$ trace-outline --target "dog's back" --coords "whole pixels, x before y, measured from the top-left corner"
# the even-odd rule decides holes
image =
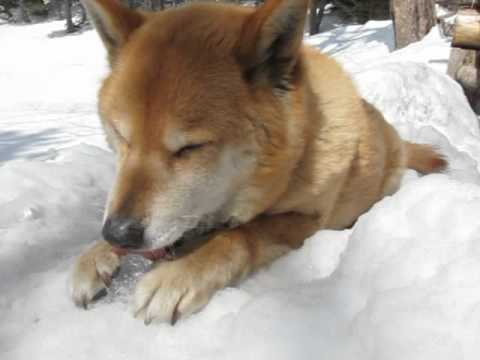
[[[283,211],[287,208],[321,214],[323,225],[329,228],[340,229],[350,226],[361,214],[370,208],[373,203],[397,190],[404,170],[407,166],[423,173],[435,172],[446,167],[446,161],[428,145],[415,144],[403,141],[392,126],[386,122],[382,114],[371,104],[360,97],[351,79],[336,61],[316,50],[308,47],[304,47],[303,56],[306,75],[306,95],[312,97],[308,119],[310,123],[305,134],[308,143],[305,166],[298,168],[286,197],[281,200],[273,212]]]

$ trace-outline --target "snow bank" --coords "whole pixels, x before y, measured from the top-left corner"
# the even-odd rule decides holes
[[[65,27],[64,21],[53,21],[48,23],[23,26],[0,25],[0,42],[1,46],[0,65],[0,121],[2,128],[0,135],[0,163],[13,159],[42,157],[52,149],[66,148],[70,146],[85,143],[107,148],[97,115],[96,96],[102,78],[106,73],[107,66],[105,51],[97,34],[93,31],[87,31],[80,35],[54,37]]]
[[[238,287],[221,290],[204,310],[172,327],[165,324],[146,327],[130,314],[131,291],[137,279],[150,266],[146,260],[130,256],[106,297],[86,311],[75,308],[68,297],[67,278],[74,255],[98,237],[103,206],[113,173],[113,159],[109,152],[87,145],[76,146],[67,151],[46,150],[66,146],[59,138],[50,138],[48,144],[31,151],[32,141],[25,140],[23,151],[12,151],[4,160],[35,154],[35,159],[10,161],[0,165],[0,332],[0,356],[1,360],[54,359],[176,359],[253,359],[349,359],[478,359],[480,353],[478,336],[480,328],[480,241],[479,131],[476,116],[469,110],[458,86],[444,76],[421,64],[398,63],[397,59],[372,68],[365,62],[355,72],[355,79],[365,97],[377,105],[406,138],[436,144],[449,158],[452,168],[446,175],[432,175],[421,178],[413,171],[409,171],[399,192],[381,201],[360,219],[351,231],[319,231],[302,247],[253,276]],[[32,113],[16,112],[17,118],[10,117],[13,110],[6,105],[0,112],[5,129],[25,134],[15,121],[20,118],[31,126],[38,118],[27,119]],[[70,126],[78,141],[91,138],[91,132],[83,133],[80,124]],[[56,98],[69,103],[68,96],[62,99],[64,88],[57,88]],[[72,115],[82,116],[82,111],[71,107]],[[52,46],[52,52],[62,53],[62,46]],[[85,42],[83,51],[88,54],[91,48]],[[48,110],[49,99],[43,99],[43,106]],[[36,35],[25,30],[25,39]],[[22,106],[33,102],[26,96]],[[13,145],[0,149],[4,155]],[[0,71],[0,78],[11,76]]]
[[[393,27],[391,21],[371,21],[363,25],[352,25],[340,27],[305,38],[305,42],[310,45],[321,49],[325,53],[333,56],[351,69],[366,63],[370,63],[386,56],[394,49],[394,38]]]
[[[352,231],[322,231],[307,241],[305,246],[254,276],[239,287],[220,291],[206,309],[173,327],[169,325],[145,326],[130,314],[128,292],[121,292],[122,287],[131,287],[131,278],[122,273],[114,287],[115,296],[109,296],[87,311],[75,309],[68,298],[65,284],[72,251],[93,238],[98,224],[100,204],[90,204],[98,195],[97,183],[101,183],[101,172],[109,173],[108,168],[94,171],[87,177],[91,163],[81,163],[82,155],[74,151],[76,165],[68,170],[77,173],[66,180],[62,187],[76,185],[75,192],[65,199],[66,189],[54,192],[64,194],[44,204],[35,219],[25,215],[9,225],[6,234],[18,247],[1,247],[3,300],[0,304],[2,323],[0,332],[2,359],[10,360],[29,359],[33,354],[40,359],[87,359],[91,358],[140,359],[350,359],[386,358],[391,359],[477,359],[480,352],[478,339],[480,288],[480,254],[479,239],[480,187],[455,181],[445,175],[434,175],[410,181],[395,195],[382,201],[360,219]],[[146,265],[130,263],[130,267],[135,269]],[[36,208],[30,203],[28,209]]]
[[[70,256],[98,236],[98,230],[101,224],[103,210],[106,199],[106,194],[111,183],[114,170],[114,164],[111,154],[97,148],[84,145],[65,152],[61,155],[51,152],[49,160],[27,161],[11,161],[0,168],[0,187],[3,191],[0,195],[0,293],[5,294],[8,288],[20,286],[27,276],[48,268],[63,259]]]
[[[382,112],[388,121],[392,123],[403,138],[415,142],[432,144],[441,149],[451,163],[450,174],[459,180],[473,182],[480,184],[480,144],[479,140],[480,132],[477,118],[471,109],[463,92],[458,84],[447,76],[443,75],[424,64],[405,62],[387,62],[380,65],[369,67],[365,70],[354,75],[357,86],[363,96],[377,106]]]
[[[435,27],[419,42],[413,43],[406,47],[395,51],[394,36],[394,29],[391,21],[370,21],[363,25],[351,25],[343,27],[338,27],[330,31],[323,32],[304,39],[309,45],[320,48],[324,52],[336,58],[346,69],[352,73],[363,71],[365,67],[377,66],[383,63],[402,61],[408,61],[427,64],[432,68],[442,73],[446,73],[451,49],[449,40],[441,36],[439,29]]]
[[[478,337],[480,286],[479,236],[480,187],[455,182],[443,175],[434,175],[409,183],[396,195],[379,203],[357,223],[351,235],[339,266],[330,278],[307,280],[286,284],[284,288],[266,292],[243,307],[232,322],[235,359],[253,359],[264,358],[287,359],[476,359],[480,351]],[[325,255],[318,254],[311,257],[313,265]],[[310,245],[316,240],[318,235],[308,241]],[[306,260],[304,266],[312,265]]]

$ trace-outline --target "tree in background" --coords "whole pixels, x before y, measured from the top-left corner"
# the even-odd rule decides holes
[[[337,8],[340,16],[346,20],[356,23],[364,23],[370,20],[384,20],[390,18],[390,0],[331,0],[332,4]]]
[[[319,32],[320,25],[322,21],[326,5],[331,1],[329,0],[310,0],[309,11],[309,32],[311,36]]]
[[[20,22],[25,23],[30,23],[31,21],[26,4],[26,1],[24,0],[19,0],[20,18]]]
[[[402,47],[411,42],[421,39],[435,23],[434,12],[434,0],[310,0],[308,29],[311,35],[319,32],[324,15],[326,9],[344,23],[364,23],[369,20],[381,20],[390,18],[390,5],[394,16],[397,47]],[[85,13],[79,0],[0,0],[0,10],[4,14],[2,18],[11,21],[24,22],[37,21],[41,19],[38,14],[40,5],[44,7],[46,14],[44,18],[51,18],[66,19],[67,31],[72,32],[78,29],[85,20]],[[139,8],[150,11],[162,10],[166,8],[200,0],[119,0],[131,8]],[[260,5],[265,0],[218,0],[243,5]],[[435,0],[439,2],[449,3],[467,0]],[[11,8],[17,9],[12,16]]]
[[[392,17],[394,24],[396,48],[402,48],[413,42],[421,40],[430,30],[436,24],[435,5],[435,0],[391,0]]]
[[[75,31],[76,30],[72,20],[72,0],[65,0],[65,10],[66,24],[67,32],[71,33]]]
[[[333,9],[332,13],[336,14],[339,17],[346,23],[364,23],[370,20],[384,20],[390,18],[390,0],[310,0],[309,13],[309,33],[312,35],[318,33],[327,4],[331,4]]]
[[[0,19],[7,20],[9,20],[13,18],[13,14],[11,11],[16,5],[15,1],[13,0],[0,0]]]
[[[83,6],[79,0],[63,0],[64,4],[64,13],[66,21],[66,32],[70,33],[74,32],[80,29],[82,25],[86,22],[87,18],[86,12]]]

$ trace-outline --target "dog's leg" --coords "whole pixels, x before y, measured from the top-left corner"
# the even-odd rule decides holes
[[[112,251],[112,247],[105,241],[101,240],[79,257],[75,262],[71,276],[71,295],[76,305],[86,309],[89,303],[110,285],[112,277],[120,264],[119,256]]]
[[[253,271],[266,264],[292,249],[301,246],[304,240],[318,229],[319,219],[297,214],[283,214],[262,217],[252,222],[235,229],[218,232],[205,244],[189,254],[174,261],[162,262],[154,269],[144,276],[137,286],[135,294],[135,312],[136,316],[142,317],[147,325],[153,320],[166,321],[173,323],[180,317],[184,317],[204,307],[216,291],[240,280]]]

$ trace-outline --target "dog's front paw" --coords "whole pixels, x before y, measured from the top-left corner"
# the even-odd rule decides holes
[[[173,324],[181,317],[185,317],[203,308],[208,302],[218,287],[213,286],[214,282],[192,263],[185,259],[161,263],[158,267],[145,275],[136,287],[134,302],[135,317],[143,318],[146,325],[153,321],[168,322]]]
[[[87,309],[87,304],[99,297],[104,293],[106,289],[110,284],[113,277],[120,264],[119,256],[113,252],[111,247],[106,242],[101,241],[78,258],[75,263],[72,272],[70,281],[71,283],[71,295],[74,302],[78,306]]]

